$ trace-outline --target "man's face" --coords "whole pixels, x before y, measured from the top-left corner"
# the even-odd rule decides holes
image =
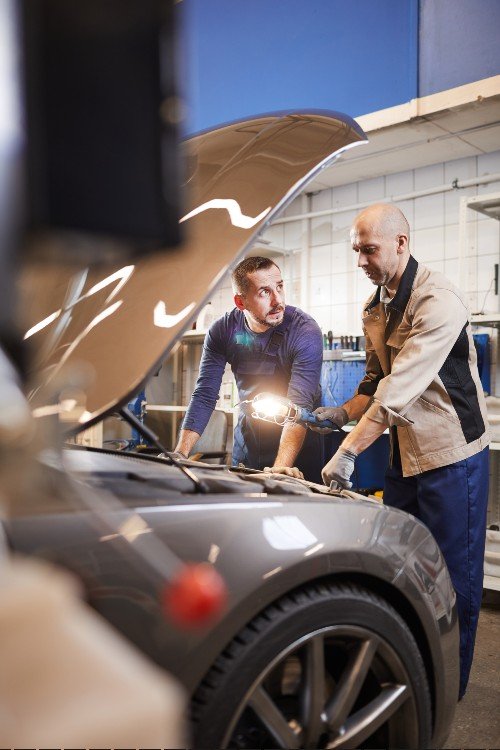
[[[358,255],[358,265],[374,285],[381,286],[390,286],[390,282],[397,276],[400,260],[401,236],[387,228],[365,220],[359,219],[354,225],[351,231],[351,241],[353,249]]]
[[[262,332],[271,327],[277,326],[283,321],[285,306],[285,300],[283,282],[280,269],[273,265],[268,268],[255,271],[247,275],[249,286],[245,295],[235,295],[235,302],[238,308],[244,311],[250,328],[256,332]]]

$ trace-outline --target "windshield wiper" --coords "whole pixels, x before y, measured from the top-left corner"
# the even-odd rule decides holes
[[[169,459],[171,463],[180,469],[193,483],[195,487],[195,492],[206,494],[210,491],[206,484],[195,475],[191,470],[186,467],[169,451],[164,447],[156,434],[139,419],[126,407],[122,407],[118,412],[120,416],[141,434],[147,440],[155,445],[159,450],[163,454]]]

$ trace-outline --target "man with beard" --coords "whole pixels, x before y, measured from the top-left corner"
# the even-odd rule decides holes
[[[250,257],[241,262],[232,273],[235,308],[212,324],[205,339],[198,378],[175,451],[187,457],[204,429],[216,404],[225,367],[229,361],[236,381],[240,402],[250,400],[262,391],[285,396],[299,406],[311,409],[319,404],[322,357],[322,336],[318,325],[308,314],[285,303],[284,287],[280,269],[272,260],[262,257]],[[287,424],[283,427],[253,418],[251,404],[242,404],[234,435],[233,464],[306,478],[312,481],[321,481],[322,454],[319,436],[307,431],[301,424]]]
[[[486,405],[479,376],[468,308],[461,292],[441,274],[418,263],[409,251],[409,223],[396,205],[376,204],[362,211],[356,218],[351,231],[351,244],[358,258],[358,265],[377,288],[363,308],[363,326],[366,337],[366,372],[352,399],[336,409],[320,408],[318,416],[341,425],[352,419],[359,420],[323,470],[324,482],[349,487],[356,457],[389,427],[391,437],[391,460],[384,482],[384,503],[411,513],[424,522],[434,535],[445,558],[457,596],[460,631],[460,698],[465,692],[471,663],[482,592],[488,485],[488,434]]]

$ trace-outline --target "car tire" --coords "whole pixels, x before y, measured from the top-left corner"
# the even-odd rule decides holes
[[[193,748],[353,748],[428,748],[431,740],[431,704],[425,668],[417,645],[407,625],[393,607],[381,597],[357,585],[325,583],[296,590],[269,606],[246,626],[219,657],[192,699]]]

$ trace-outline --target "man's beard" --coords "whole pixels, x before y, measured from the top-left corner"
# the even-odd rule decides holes
[[[275,312],[277,313],[267,313],[270,314],[277,314],[279,311],[281,314],[281,318],[276,320],[271,321],[266,319],[260,318],[254,315],[252,315],[255,321],[262,325],[272,327],[276,327],[280,325],[283,321],[284,313],[284,308],[282,309]]]

